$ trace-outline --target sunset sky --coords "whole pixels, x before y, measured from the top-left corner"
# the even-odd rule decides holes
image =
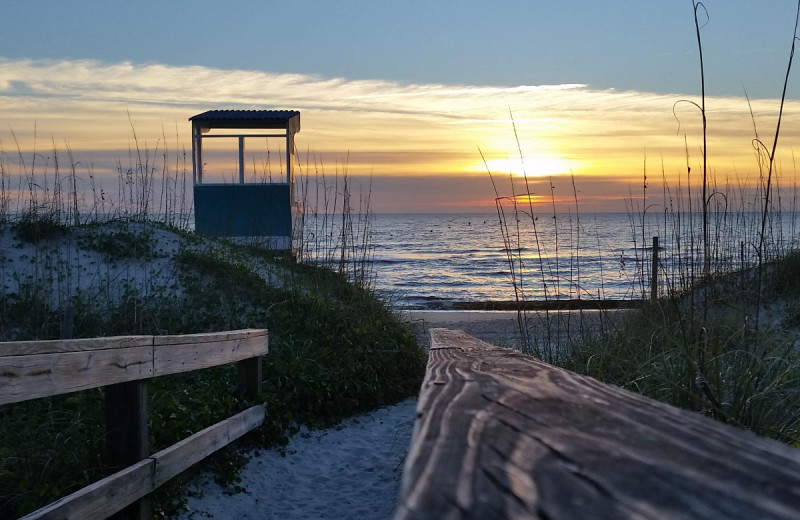
[[[521,166],[511,113],[535,194],[550,196],[551,175],[559,204],[573,199],[570,172],[574,177],[582,210],[623,211],[626,199],[641,192],[644,167],[649,179],[686,180],[687,148],[695,182],[701,155],[700,113],[683,99],[700,102],[700,76],[691,1],[590,0],[477,2],[473,1],[213,1],[133,2],[28,0],[0,5],[4,27],[0,35],[0,132],[6,170],[18,171],[17,142],[29,167],[35,146],[43,162],[52,148],[71,149],[80,171],[92,170],[97,177],[115,178],[118,162],[127,160],[134,130],[140,144],[177,155],[190,144],[188,117],[210,109],[294,109],[302,112],[302,129],[296,138],[300,162],[308,172],[317,164],[330,174],[344,171],[364,184],[372,174],[372,209],[379,212],[492,211],[494,194],[486,165],[507,193],[509,177],[520,181]],[[709,20],[701,13],[706,76],[710,165],[717,182],[734,184],[757,178],[752,111],[760,138],[771,143],[791,44],[797,3],[786,0],[772,0],[768,8],[751,0],[706,0]],[[800,143],[800,77],[791,75],[781,134],[779,164],[783,184],[794,182],[793,147]]]

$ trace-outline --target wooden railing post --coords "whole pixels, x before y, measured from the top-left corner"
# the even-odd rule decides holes
[[[262,364],[263,356],[259,356],[237,362],[238,371],[240,384],[243,389],[246,396],[252,399],[257,398],[261,391],[262,387]]]
[[[0,343],[0,405],[18,403],[46,397],[104,387],[106,428],[104,462],[114,473],[25,516],[25,520],[56,518],[118,518],[150,519],[151,511],[148,495],[171,478],[262,424],[265,416],[265,406],[257,405],[202,430],[156,453],[149,454],[146,380],[156,377],[193,371],[242,361],[238,368],[243,388],[249,397],[256,397],[261,391],[262,359],[268,352],[268,337],[265,328],[234,331],[168,336],[126,336],[69,340],[6,342]],[[69,312],[65,317],[61,335],[71,336]]]
[[[113,473],[149,457],[149,443],[146,382],[142,381],[133,381],[105,386],[106,450],[106,461]],[[151,516],[150,497],[143,497],[112,517],[116,519],[149,520]]]
[[[659,248],[659,237],[654,235],[652,245],[652,258],[651,281],[651,301],[656,302],[658,298],[658,276],[659,254],[658,252]]]

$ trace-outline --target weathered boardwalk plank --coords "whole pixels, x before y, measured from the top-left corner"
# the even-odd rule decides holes
[[[268,332],[264,329],[245,329],[236,331],[168,336],[134,336],[82,339],[0,343],[0,405],[126,382],[143,380],[158,376],[192,371],[244,360],[246,366],[259,363],[250,359],[268,354]]]
[[[257,405],[203,430],[112,475],[111,475],[26,516],[21,520],[58,520],[65,519],[100,520],[116,513],[128,505],[152,492],[165,482],[186,469],[255,428],[263,423],[265,415],[264,405]]]
[[[421,391],[412,445],[406,463],[396,519],[525,518],[536,519],[800,519],[800,452],[789,447],[549,365],[515,351],[486,344],[459,331],[433,329],[427,373]]]

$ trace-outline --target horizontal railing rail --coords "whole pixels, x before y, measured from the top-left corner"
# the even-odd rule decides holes
[[[800,451],[768,439],[547,364],[514,350],[492,346],[456,330],[433,329],[427,371],[422,385],[411,447],[406,462],[395,520],[451,518],[584,519],[800,519]]]
[[[106,416],[106,447],[108,464],[119,471],[28,515],[26,519],[76,518],[85,519],[106,518],[121,511],[128,517],[149,518],[150,510],[147,495],[171,478],[260,425],[266,416],[263,405],[254,406],[195,434],[162,451],[149,454],[145,380],[155,377],[192,371],[237,362],[241,385],[250,397],[257,396],[261,388],[261,358],[268,353],[268,334],[263,328],[227,332],[165,336],[129,336],[83,339],[0,343],[0,405],[8,404],[95,388],[104,387]]]

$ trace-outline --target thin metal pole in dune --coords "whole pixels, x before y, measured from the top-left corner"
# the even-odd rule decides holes
[[[659,236],[654,236],[652,240],[652,257],[651,280],[651,301],[656,302],[658,298],[658,276],[659,254]]]
[[[239,136],[238,139],[239,163],[239,183],[244,185],[245,157],[245,136]]]

